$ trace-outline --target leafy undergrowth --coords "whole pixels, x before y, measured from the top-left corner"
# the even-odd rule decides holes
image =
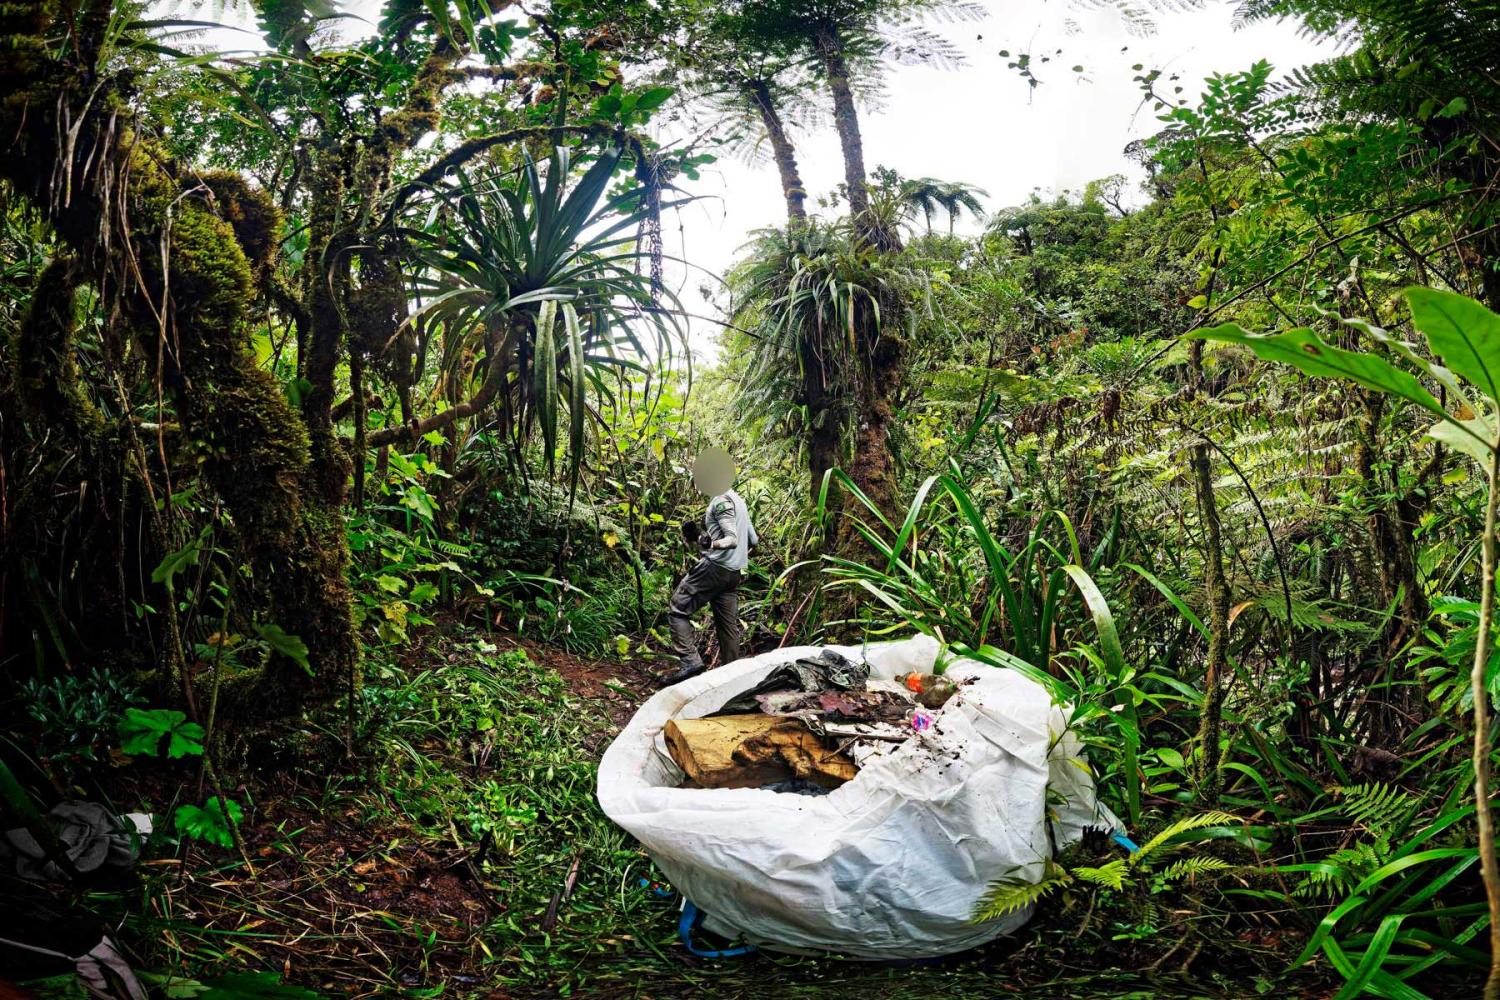
[[[1199,947],[1174,951],[1166,938],[1147,950],[1120,916],[1062,900],[1050,901],[1019,936],[938,964],[902,966],[762,954],[717,962],[693,958],[676,941],[676,905],[641,889],[640,881],[661,877],[635,843],[604,817],[593,798],[596,762],[621,724],[651,688],[652,676],[636,667],[585,662],[456,629],[408,649],[402,664],[372,665],[351,733],[354,766],[343,765],[342,719],[282,739],[279,753],[258,752],[249,786],[245,836],[251,871],[235,852],[194,847],[180,869],[171,859],[149,865],[144,906],[131,906],[130,942],[146,968],[195,976],[259,970],[332,995],[435,997],[678,997],[703,993],[726,997],[879,995],[883,998],[1018,995],[1065,997],[1328,995],[1316,979],[1299,988],[1274,978],[1300,942],[1251,931],[1227,932],[1223,944],[1240,956],[1231,967]]]

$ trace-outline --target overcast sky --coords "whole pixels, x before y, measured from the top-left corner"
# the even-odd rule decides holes
[[[866,166],[888,165],[905,176],[967,182],[985,190],[990,210],[1022,202],[1034,189],[1046,196],[1118,172],[1132,178],[1132,197],[1143,172],[1122,154],[1126,144],[1158,130],[1154,110],[1142,104],[1134,64],[1178,75],[1186,97],[1198,95],[1206,75],[1244,70],[1259,59],[1269,59],[1280,75],[1326,54],[1287,23],[1265,23],[1234,31],[1232,2],[1208,0],[1199,9],[1155,14],[1155,30],[1143,36],[1114,11],[1092,0],[982,0],[988,16],[982,20],[931,24],[965,54],[966,63],[954,69],[892,66],[882,106],[862,111]],[[713,313],[699,291],[709,273],[722,276],[755,229],[784,222],[784,203],[776,170],[767,153],[753,163],[727,157],[703,170],[701,180],[683,186],[700,199],[663,223],[667,254],[691,261],[691,269],[669,265],[668,276],[688,312]],[[800,167],[810,195],[809,209],[843,179],[838,139],[830,121],[814,131],[794,132]],[[719,327],[697,319],[691,323],[691,347],[700,363],[714,358]],[[345,30],[359,34],[378,18],[379,0],[346,0],[341,6],[366,18],[346,23]],[[1020,52],[1029,52],[1041,84],[1033,89],[1008,63]],[[211,31],[216,48],[255,46],[250,36]],[[685,125],[663,120],[658,138],[667,143],[683,138]]]
[[[964,51],[968,63],[952,71],[916,66],[893,68],[883,107],[862,114],[866,163],[893,167],[905,176],[964,181],[986,190],[990,209],[1019,203],[1036,188],[1044,194],[1081,187],[1089,180],[1120,172],[1138,181],[1143,173],[1122,154],[1128,142],[1154,133],[1159,125],[1150,106],[1142,107],[1133,64],[1180,74],[1185,96],[1199,94],[1203,79],[1212,73],[1240,71],[1264,57],[1281,73],[1319,58],[1321,51],[1290,24],[1270,23],[1233,30],[1233,5],[1223,2],[1187,12],[1157,14],[1156,32],[1141,38],[1116,14],[1054,0],[986,0],[987,20],[932,25]],[[766,155],[758,164],[725,159],[710,166],[688,191],[705,197],[681,212],[681,220],[663,219],[668,254],[683,255],[695,265],[722,275],[754,229],[783,222],[785,209],[775,166]],[[802,172],[812,200],[842,181],[842,160],[832,123],[818,130],[794,135]],[[685,276],[679,270],[675,282],[689,311],[710,312],[699,291],[701,272]],[[999,53],[1029,51],[1042,84],[1033,90]],[[692,346],[700,362],[715,354],[715,327],[700,322],[693,325]]]

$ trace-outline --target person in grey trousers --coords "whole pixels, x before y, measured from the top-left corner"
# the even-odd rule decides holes
[[[740,658],[740,629],[737,592],[748,564],[748,552],[759,542],[744,500],[732,487],[734,472],[733,461],[725,450],[711,447],[700,454],[694,466],[693,477],[697,489],[711,497],[695,539],[702,556],[677,585],[669,603],[669,624],[680,668],[664,682],[672,685],[702,673],[706,667],[697,646],[693,617],[706,603],[711,607],[722,665]],[[694,523],[684,525],[686,534],[692,535]]]

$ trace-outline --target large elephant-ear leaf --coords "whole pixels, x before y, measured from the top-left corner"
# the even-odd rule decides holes
[[[1430,437],[1454,450],[1470,456],[1486,470],[1491,460],[1491,447],[1486,442],[1495,440],[1495,430],[1490,420],[1484,417],[1476,417],[1468,420],[1456,421],[1440,421],[1432,425],[1427,432]]]
[[[1431,350],[1449,369],[1469,382],[1492,401],[1500,401],[1500,316],[1473,300],[1455,293],[1433,288],[1416,286],[1408,288],[1405,294],[1411,309],[1415,326],[1425,335]]]
[[[569,461],[570,484],[569,503],[575,498],[583,459],[586,414],[584,346],[579,317],[572,304],[564,304],[562,308],[567,339],[569,375],[569,418],[570,422]]]
[[[1236,324],[1229,323],[1190,333],[1191,338],[1236,344],[1247,347],[1262,359],[1288,364],[1309,375],[1351,380],[1370,389],[1395,395],[1414,403],[1444,419],[1451,419],[1438,401],[1414,375],[1397,368],[1379,355],[1345,350],[1326,343],[1310,328],[1300,327],[1273,334],[1252,334]]]
[[[554,331],[557,307],[556,300],[542,301],[537,317],[533,356],[533,405],[542,429],[546,465],[550,473],[555,470],[557,418],[557,351]]]

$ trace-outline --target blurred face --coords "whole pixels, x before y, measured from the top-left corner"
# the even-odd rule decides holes
[[[696,488],[706,495],[713,496],[728,490],[733,482],[735,469],[732,458],[723,448],[708,448],[698,455],[693,468],[693,481]]]

